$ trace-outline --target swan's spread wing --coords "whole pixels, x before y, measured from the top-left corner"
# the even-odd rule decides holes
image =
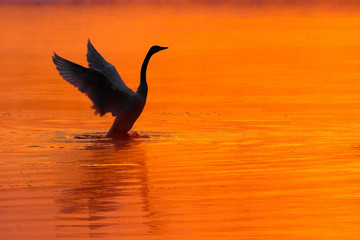
[[[120,90],[131,94],[135,93],[129,88],[128,88],[121,78],[115,67],[110,63],[105,60],[98,52],[91,43],[89,39],[88,44],[87,59],[89,66],[89,68],[97,70],[104,74],[106,77],[111,83],[111,87],[116,90]]]
[[[68,82],[79,89],[80,92],[85,93],[94,104],[95,114],[99,114],[102,116],[108,112],[110,112],[114,115],[116,115],[123,110],[128,102],[130,96],[128,93],[118,90],[114,90],[112,87],[112,83],[100,72],[96,70],[83,67],[79,65],[69,61],[61,57],[54,53],[53,60],[54,63],[61,76]]]

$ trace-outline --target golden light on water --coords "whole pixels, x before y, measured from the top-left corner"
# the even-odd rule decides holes
[[[360,167],[359,149],[360,137],[360,27],[359,11],[353,7],[332,8],[322,4],[311,7],[268,5],[262,7],[214,4],[163,3],[112,3],[0,4],[1,28],[0,52],[0,239],[286,239],[358,239],[360,235],[359,195]],[[103,137],[113,121],[113,116],[94,117],[90,101],[59,76],[51,60],[53,52],[86,67],[86,44],[88,37],[106,59],[114,64],[127,85],[135,90],[139,83],[140,67],[149,47],[156,44],[170,48],[152,57],[148,70],[149,93],[146,107],[133,128],[141,135],[128,141],[115,141]]]

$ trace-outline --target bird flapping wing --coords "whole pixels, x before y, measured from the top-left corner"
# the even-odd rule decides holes
[[[113,65],[105,60],[94,47],[91,43],[89,38],[87,46],[88,49],[87,54],[87,59],[89,66],[90,69],[94,69],[99,71],[110,81],[111,85],[112,88],[126,92],[130,94],[134,94],[133,90],[127,87],[128,86],[124,83],[116,69]]]
[[[101,117],[108,112],[111,112],[114,116],[118,114],[122,111],[128,102],[130,95],[126,92],[117,89],[113,89],[112,84],[106,76],[101,72],[97,70],[89,68],[86,68],[67,60],[61,57],[54,53],[53,60],[54,63],[61,76],[68,82],[79,89],[79,91],[86,94],[92,102],[94,104],[95,114],[100,114]]]

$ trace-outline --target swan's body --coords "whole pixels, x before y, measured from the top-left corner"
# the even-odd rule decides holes
[[[93,46],[89,39],[88,43],[87,60],[90,68],[86,68],[65,59],[54,53],[53,60],[60,75],[68,82],[79,89],[79,91],[86,94],[92,102],[95,110],[95,114],[105,115],[107,112],[111,112],[116,118],[112,126],[107,134],[108,137],[114,137],[125,134],[129,131],[142,112],[146,102],[148,88],[146,80],[146,71],[148,63],[152,55],[159,51],[166,49],[166,47],[154,46],[150,48],[144,60],[141,70],[141,77],[140,84],[136,92],[127,87],[121,78],[115,67],[101,56]]]

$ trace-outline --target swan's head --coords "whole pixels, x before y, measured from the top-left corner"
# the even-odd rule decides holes
[[[163,47],[155,45],[151,47],[149,51],[150,52],[153,54],[154,54],[160,51],[167,49],[169,47]]]

